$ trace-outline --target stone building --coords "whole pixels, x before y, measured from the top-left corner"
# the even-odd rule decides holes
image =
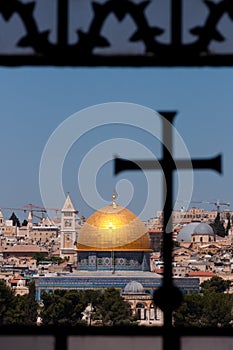
[[[180,231],[177,237],[177,241],[181,244],[179,245],[182,246],[196,250],[198,249],[198,247],[204,244],[210,243],[215,241],[215,236],[213,230],[209,224],[205,223],[195,222],[191,222],[183,227]]]
[[[187,210],[184,208],[179,209],[181,210],[174,210],[172,213],[172,217],[173,225],[175,226],[179,224],[188,224],[194,221],[209,222],[213,222],[216,217],[217,213],[217,210],[209,211],[202,208],[193,207]],[[159,219],[160,224],[162,224],[163,220],[163,211],[157,211],[157,216]]]
[[[43,253],[43,254],[46,258],[48,255],[48,251],[46,248],[37,246],[35,245],[31,245],[27,244],[29,245],[17,245],[6,247],[0,247],[0,252],[5,260],[11,257],[26,258],[32,258],[38,253]]]
[[[140,324],[149,325],[163,325],[163,313],[159,308],[154,305],[152,294],[146,293],[142,284],[136,281],[130,281],[125,287],[122,296],[130,305],[132,310],[133,315],[137,316]]]
[[[8,282],[13,290],[14,290],[16,295],[24,295],[29,293],[29,289],[26,284],[26,279],[23,277],[19,275],[19,276],[11,278]]]
[[[162,229],[159,229],[153,228],[148,230],[149,234],[151,247],[154,252],[160,252],[162,248],[163,240],[163,235],[164,233]]]
[[[12,220],[5,220],[5,219],[1,210],[0,208],[0,234],[1,238],[5,237],[9,237],[9,238],[18,236],[17,235],[17,230],[18,230],[17,226],[14,226]]]
[[[36,242],[39,244],[47,243],[50,242],[58,237],[58,227],[48,218],[44,218],[41,222],[36,225],[35,224],[30,227],[29,233],[29,237],[32,242]]]

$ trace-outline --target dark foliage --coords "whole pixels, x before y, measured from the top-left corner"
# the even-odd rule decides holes
[[[109,326],[116,325],[131,324],[134,320],[131,314],[131,310],[130,306],[120,295],[118,291],[111,287],[104,292],[89,290],[85,291],[69,290],[55,290],[54,293],[48,293],[44,292],[42,293],[43,305],[41,315],[44,325],[59,325],[74,326],[82,324],[90,325],[97,324],[96,323]],[[88,304],[91,304],[93,308],[90,318],[89,323],[82,320],[84,310],[85,310]]]
[[[37,320],[38,310],[38,304],[35,299],[35,285],[32,281],[29,286],[29,294],[23,295],[22,296],[16,295],[12,289],[6,285],[4,281],[0,281],[0,325],[35,325]]]
[[[232,312],[233,308],[233,295],[224,293],[229,287],[231,281],[226,281],[219,277],[214,277],[210,280],[206,281],[201,284],[201,294],[192,294],[184,296],[183,302],[181,306],[175,311],[174,316],[174,325],[177,327],[232,327],[233,316]]]
[[[225,237],[226,233],[225,227],[224,226],[220,219],[220,213],[218,213],[213,223],[210,223],[210,225],[212,228],[214,232],[214,234],[222,237]]]
[[[13,222],[13,226],[21,227],[20,226],[20,222],[18,218],[14,212],[13,212],[9,219],[10,220],[14,221]]]

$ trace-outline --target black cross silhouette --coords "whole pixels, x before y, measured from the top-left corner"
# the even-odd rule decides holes
[[[115,175],[126,170],[148,170],[163,169],[164,175],[163,187],[164,203],[164,211],[163,230],[164,234],[163,243],[163,250],[164,270],[163,285],[154,294],[154,302],[164,311],[164,327],[165,331],[164,338],[164,350],[167,350],[171,348],[171,343],[173,349],[179,349],[178,339],[172,329],[172,312],[181,304],[182,296],[180,290],[173,285],[172,272],[172,222],[173,200],[173,171],[180,169],[207,169],[214,170],[221,174],[221,155],[207,159],[183,159],[173,160],[173,123],[176,112],[159,112],[162,117],[163,142],[162,149],[162,157],[159,161],[149,160],[135,160],[135,162],[115,157]]]

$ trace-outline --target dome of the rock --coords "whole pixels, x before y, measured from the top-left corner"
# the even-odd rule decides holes
[[[132,212],[126,208],[115,204],[116,205],[109,205],[97,211],[89,217],[79,232],[77,248],[78,251],[86,250],[91,251],[91,250],[98,251],[113,251],[111,250],[120,251],[124,250],[131,251],[151,251],[148,232],[143,222]]]
[[[115,203],[115,197],[113,197],[113,203],[97,211],[89,217],[78,233],[77,245],[78,259],[78,269],[85,270],[85,269],[92,270],[142,270],[149,271],[149,255],[152,250],[150,244],[149,234],[143,222],[131,211]]]

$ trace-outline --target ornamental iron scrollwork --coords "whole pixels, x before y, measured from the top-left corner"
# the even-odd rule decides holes
[[[154,52],[156,48],[154,38],[155,37],[160,35],[165,31],[160,28],[156,27],[150,27],[147,22],[144,12],[150,1],[144,1],[138,4],[134,4],[132,1],[126,0],[123,7],[121,2],[114,0],[109,0],[105,4],[101,4],[94,2],[92,3],[93,9],[95,14],[88,33],[84,33],[79,30],[78,32],[80,39],[80,46],[81,52],[84,52],[86,54],[91,54],[93,49],[98,46],[101,47],[108,46],[110,45],[107,39],[101,36],[100,33],[102,27],[105,21],[111,13],[115,14],[115,15],[119,21],[122,21],[126,15],[130,15],[134,22],[137,26],[137,29],[134,34],[130,37],[129,41],[143,41],[145,45],[146,52]]]
[[[134,32],[128,39],[129,42],[142,42],[144,45],[144,52],[140,55],[149,56],[155,59],[171,58],[179,56],[186,57],[199,57],[204,55],[211,56],[215,54],[209,50],[209,46],[213,41],[224,42],[225,38],[218,28],[220,22],[224,15],[227,15],[230,20],[233,21],[233,0],[222,0],[217,3],[209,0],[203,1],[208,11],[206,19],[202,26],[195,26],[188,31],[196,39],[190,43],[182,43],[182,39],[175,43],[172,40],[168,43],[163,43],[157,39],[160,36],[166,31],[158,26],[150,26],[149,22],[144,12],[152,2],[148,0],[135,3],[130,0],[118,1],[120,0],[109,0],[102,3],[92,2],[93,16],[86,31],[76,28],[77,42],[72,44],[60,42],[58,37],[57,43],[53,43],[49,40],[50,30],[40,31],[35,16],[36,1],[25,3],[19,0],[8,0],[0,3],[0,13],[5,21],[9,21],[14,14],[18,15],[27,33],[17,41],[17,47],[33,49],[34,55],[47,58],[55,58],[62,55],[66,57],[82,58],[99,56],[94,53],[95,48],[101,48],[112,47],[107,37],[101,34],[104,24],[112,13],[120,23],[127,15],[131,18],[137,28]],[[182,27],[182,15],[180,24],[177,17],[177,25]],[[233,47],[230,53],[232,58],[233,52]],[[68,6],[69,0],[65,0]],[[175,16],[175,12],[170,15]],[[117,56],[117,54],[112,54],[112,56]],[[136,54],[131,54],[132,58]],[[62,23],[57,24],[62,26]]]

